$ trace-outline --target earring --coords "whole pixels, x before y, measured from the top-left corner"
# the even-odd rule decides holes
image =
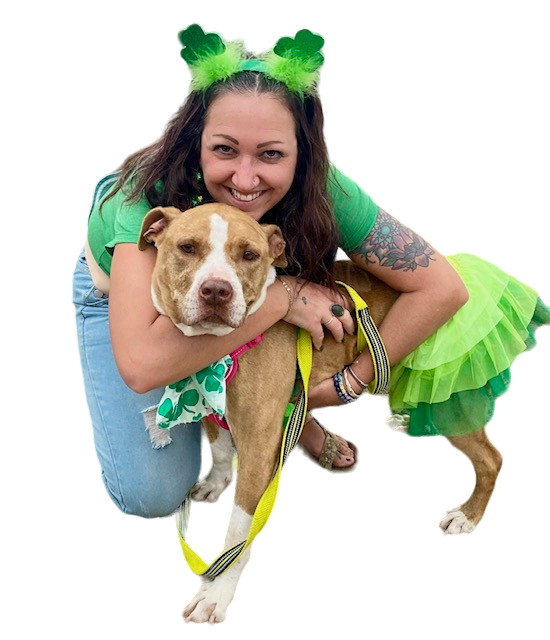
[[[191,203],[193,207],[197,206],[201,204],[203,200],[203,196],[199,194],[198,194],[191,199]],[[195,174],[195,179],[199,184],[199,189],[201,188],[202,176],[202,172],[198,170]]]

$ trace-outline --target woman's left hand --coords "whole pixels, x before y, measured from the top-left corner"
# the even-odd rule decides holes
[[[284,320],[310,332],[315,349],[320,350],[325,336],[324,329],[330,331],[337,342],[342,342],[346,333],[352,335],[354,331],[354,321],[346,305],[344,297],[326,287],[310,282],[305,282],[285,275],[284,281],[280,278],[282,284],[290,289],[290,306]],[[333,309],[335,305],[341,306],[340,313],[334,314]]]

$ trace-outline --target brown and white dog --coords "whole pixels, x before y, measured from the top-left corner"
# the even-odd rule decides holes
[[[275,280],[275,266],[285,266],[284,243],[280,230],[274,225],[261,225],[237,209],[216,203],[199,206],[185,213],[171,207],[156,207],[144,219],[139,245],[141,249],[154,242],[158,251],[152,286],[153,301],[159,312],[167,316],[188,336],[203,334],[225,335],[243,324],[247,317],[259,308],[265,299],[267,287]],[[237,374],[227,389],[226,419],[231,431],[221,430],[208,420],[203,421],[212,449],[213,466],[208,476],[193,488],[194,500],[215,501],[231,481],[234,446],[237,451],[239,463],[234,505],[226,538],[226,549],[247,539],[255,508],[274,474],[281,446],[283,416],[294,387],[296,375],[296,328],[281,321],[267,331],[262,342],[242,356]],[[450,442],[470,458],[476,473],[476,486],[467,503],[447,514],[440,525],[448,534],[470,533],[480,521],[490,498],[502,463],[501,457],[483,430],[471,435],[449,438]],[[238,580],[250,553],[249,548],[237,562],[213,580],[204,580],[201,589],[184,611],[185,620],[199,622],[221,622],[233,597]],[[399,294],[349,261],[335,262],[335,278],[351,285],[368,304],[374,321],[379,324]],[[327,332],[323,351],[314,350],[311,386],[331,376],[357,357],[356,339],[349,335],[341,345]],[[277,362],[278,376],[276,394],[272,378],[264,373],[273,361]]]

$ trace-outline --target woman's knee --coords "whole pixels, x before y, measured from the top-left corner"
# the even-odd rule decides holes
[[[154,450],[149,442],[140,456],[136,455],[130,465],[126,458],[126,464],[113,466],[107,463],[100,469],[103,485],[112,502],[121,513],[149,520],[168,517],[175,513],[199,477],[202,469],[202,429],[200,424],[182,425],[171,430],[173,442],[162,449]]]
[[[108,493],[115,505],[125,514],[146,518],[156,518],[170,516],[178,509],[197,480],[199,475],[201,462],[200,447],[194,443],[184,451],[180,450],[179,465],[172,464],[170,459],[166,459],[166,465],[149,465],[148,469],[135,469],[136,473],[127,473],[111,482],[107,474],[103,473],[103,480]],[[164,449],[168,449],[174,445],[170,444]]]
[[[172,487],[167,490],[161,490],[157,487],[150,488],[150,487],[139,490],[126,490],[123,497],[117,490],[112,489],[104,479],[104,484],[111,499],[121,512],[127,515],[131,515],[149,519],[166,517],[175,513],[185,498],[193,483],[192,483],[187,491]]]

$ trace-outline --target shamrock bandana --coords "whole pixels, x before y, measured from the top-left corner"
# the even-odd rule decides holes
[[[167,386],[157,411],[156,418],[156,425],[163,429],[168,429],[181,423],[195,422],[206,416],[213,414],[224,416],[226,400],[226,375],[233,365],[233,360],[231,356],[227,356],[179,382]]]

